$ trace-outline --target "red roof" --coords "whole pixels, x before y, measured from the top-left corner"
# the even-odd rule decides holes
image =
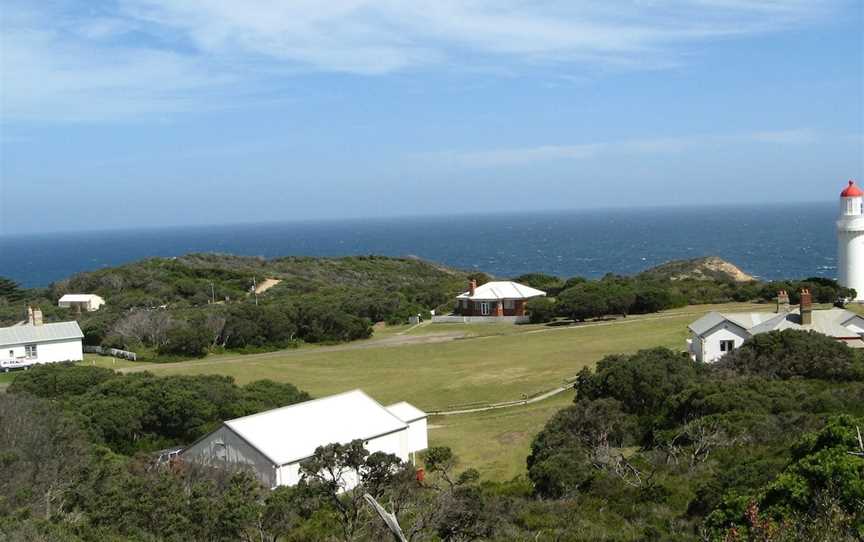
[[[864,192],[856,185],[854,180],[850,180],[847,188],[841,193],[841,197],[847,198],[848,197],[860,197],[864,196]]]

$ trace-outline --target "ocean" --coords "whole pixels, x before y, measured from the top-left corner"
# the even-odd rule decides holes
[[[8,236],[0,237],[0,274],[29,287],[44,286],[78,272],[98,269],[155,256],[169,257],[194,252],[212,252],[271,257],[295,255],[318,256],[366,255],[415,256],[463,269],[483,271],[499,277],[511,277],[528,272],[541,272],[561,276],[599,277],[607,273],[632,274],[669,260],[715,255],[732,262],[756,277],[767,279],[819,276],[836,278],[835,203],[793,205],[628,209],[306,222],[294,222]]]

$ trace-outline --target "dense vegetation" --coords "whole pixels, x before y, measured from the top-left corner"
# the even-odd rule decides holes
[[[77,318],[85,335],[85,344],[137,351],[141,358],[162,361],[202,356],[224,350],[251,352],[292,347],[304,343],[330,343],[369,338],[374,322],[404,323],[410,315],[451,310],[456,295],[465,289],[469,277],[482,284],[491,278],[484,274],[459,272],[416,259],[379,257],[313,258],[294,257],[273,259],[207,254],[194,254],[176,258],[155,258],[118,267],[82,273],[42,289],[23,289],[7,279],[0,279],[0,326],[23,320],[27,303],[42,307],[46,322]],[[512,279],[546,291],[549,297],[530,300],[528,310],[532,323],[547,323],[559,318],[577,321],[612,316],[651,313],[684,305],[773,299],[781,288],[789,291],[792,303],[797,303],[800,290],[808,287],[817,303],[832,303],[853,293],[824,278],[764,283],[751,280],[733,266],[716,258],[670,263],[631,277],[608,275],[596,281],[574,276],[568,280],[535,272]],[[57,308],[57,301],[65,293],[94,293],[106,299],[107,305],[95,313],[76,314],[74,310]],[[267,280],[271,287],[256,296],[254,286]]]
[[[662,349],[643,351],[631,356],[612,356],[600,362],[595,373],[585,372],[578,377],[576,402],[553,418],[536,438],[528,461],[529,475],[537,495],[547,499],[578,499],[582,506],[584,522],[621,526],[622,539],[648,538],[694,540],[702,536],[712,540],[857,540],[864,535],[864,459],[848,453],[857,450],[856,426],[864,427],[864,360],[859,353],[822,335],[791,331],[762,334],[712,367],[693,365],[685,355]]]
[[[798,281],[742,282],[727,276],[713,275],[708,278],[670,278],[665,274],[656,274],[651,271],[630,277],[607,275],[598,280],[590,281],[580,277],[563,280],[556,277],[536,273],[520,276],[516,280],[544,290],[553,298],[530,300],[527,306],[533,323],[548,322],[558,317],[581,321],[588,319],[631,314],[645,314],[688,305],[754,301],[772,301],[780,290],[789,291],[791,303],[798,304],[800,291],[805,288],[810,290],[815,302],[832,304],[843,298],[853,297],[854,290],[841,287],[834,280],[816,277]]]
[[[219,255],[194,254],[177,258],[155,258],[114,268],[79,274],[43,289],[22,290],[9,280],[0,281],[0,324],[7,325],[22,320],[27,303],[41,306],[47,321],[77,318],[85,334],[85,343],[133,350],[164,359],[199,356],[218,349],[249,350],[284,348],[303,342],[340,342],[370,337],[373,322],[405,322],[408,316],[451,304],[454,296],[465,289],[468,275],[415,259],[378,257],[314,258],[295,257],[272,259]],[[102,296],[108,303],[96,313],[75,314],[74,310],[57,308],[57,300],[66,293],[90,293]],[[252,287],[268,279],[279,282],[256,296]]]
[[[853,541],[864,537],[864,457],[859,457],[856,427],[864,427],[864,355],[823,336],[788,330],[762,335],[713,366],[693,364],[686,356],[662,348],[608,357],[579,376],[575,404],[559,412],[536,437],[528,460],[529,476],[504,483],[483,482],[482,472],[458,469],[458,461],[447,448],[431,448],[424,456],[425,479],[419,482],[413,468],[384,453],[368,454],[360,442],[322,446],[303,466],[304,479],[299,486],[268,491],[248,471],[214,471],[183,465],[157,467],[145,452],[194,439],[223,418],[307,398],[291,385],[260,382],[240,387],[221,377],[158,378],[145,374],[125,376],[92,367],[52,366],[19,374],[6,394],[0,394],[0,463],[5,474],[0,479],[0,538],[11,540],[161,540],[376,541],[390,539],[381,520],[362,496],[368,493],[395,515],[409,541],[522,540],[654,540]],[[361,486],[353,492],[339,493],[339,478],[346,468],[360,473]]]

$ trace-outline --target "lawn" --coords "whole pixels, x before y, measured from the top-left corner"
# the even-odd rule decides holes
[[[290,382],[318,397],[360,387],[382,403],[407,400],[426,410],[446,409],[463,405],[511,400],[533,395],[557,386],[606,355],[662,345],[677,349],[684,349],[688,323],[710,308],[692,308],[688,311],[678,311],[667,314],[636,317],[593,325],[553,328],[540,326],[426,325],[408,333],[425,334],[468,331],[472,336],[447,342],[375,348],[373,342],[364,347],[336,351],[314,347],[250,356],[212,356],[200,361],[180,364],[130,364],[144,367],[158,375],[214,373],[233,376],[240,384],[264,378]],[[739,304],[729,308],[745,308]]]
[[[606,355],[659,346],[684,350],[688,324],[709,310],[771,310],[765,305],[732,304],[721,306],[690,307],[656,315],[646,315],[587,325],[562,327],[441,324],[416,327],[400,326],[384,329],[371,340],[333,348],[309,346],[293,350],[245,356],[227,354],[179,364],[132,363],[119,360],[113,365],[110,358],[89,358],[83,362],[127,370],[145,369],[159,375],[194,374],[230,375],[240,384],[265,378],[292,383],[318,397],[359,387],[384,404],[406,400],[427,411],[518,399],[562,385]],[[525,461],[532,439],[553,414],[572,401],[572,391],[535,404],[464,415],[431,417],[430,446],[449,445],[461,459],[463,468],[475,467],[488,479],[508,479],[525,472]],[[378,341],[400,335],[427,336],[438,333],[466,333],[466,337],[445,342],[391,346],[375,345]]]
[[[430,446],[450,446],[458,460],[457,469],[476,468],[484,479],[497,480],[508,480],[525,473],[526,461],[533,438],[550,418],[561,409],[572,403],[574,392],[568,391],[543,401],[522,407],[492,410],[473,414],[446,416],[434,416],[429,420],[430,428],[429,432]]]

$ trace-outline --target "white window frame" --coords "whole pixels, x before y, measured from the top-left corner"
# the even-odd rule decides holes
[[[735,349],[735,341],[729,339],[719,340],[720,346],[720,351],[724,353],[728,353]]]
[[[26,344],[24,348],[25,348],[25,359],[38,359],[38,351],[37,344]]]
[[[480,311],[481,315],[486,316],[490,315],[490,311],[491,311],[490,307],[491,303],[487,301],[483,301],[481,302],[480,303]]]

